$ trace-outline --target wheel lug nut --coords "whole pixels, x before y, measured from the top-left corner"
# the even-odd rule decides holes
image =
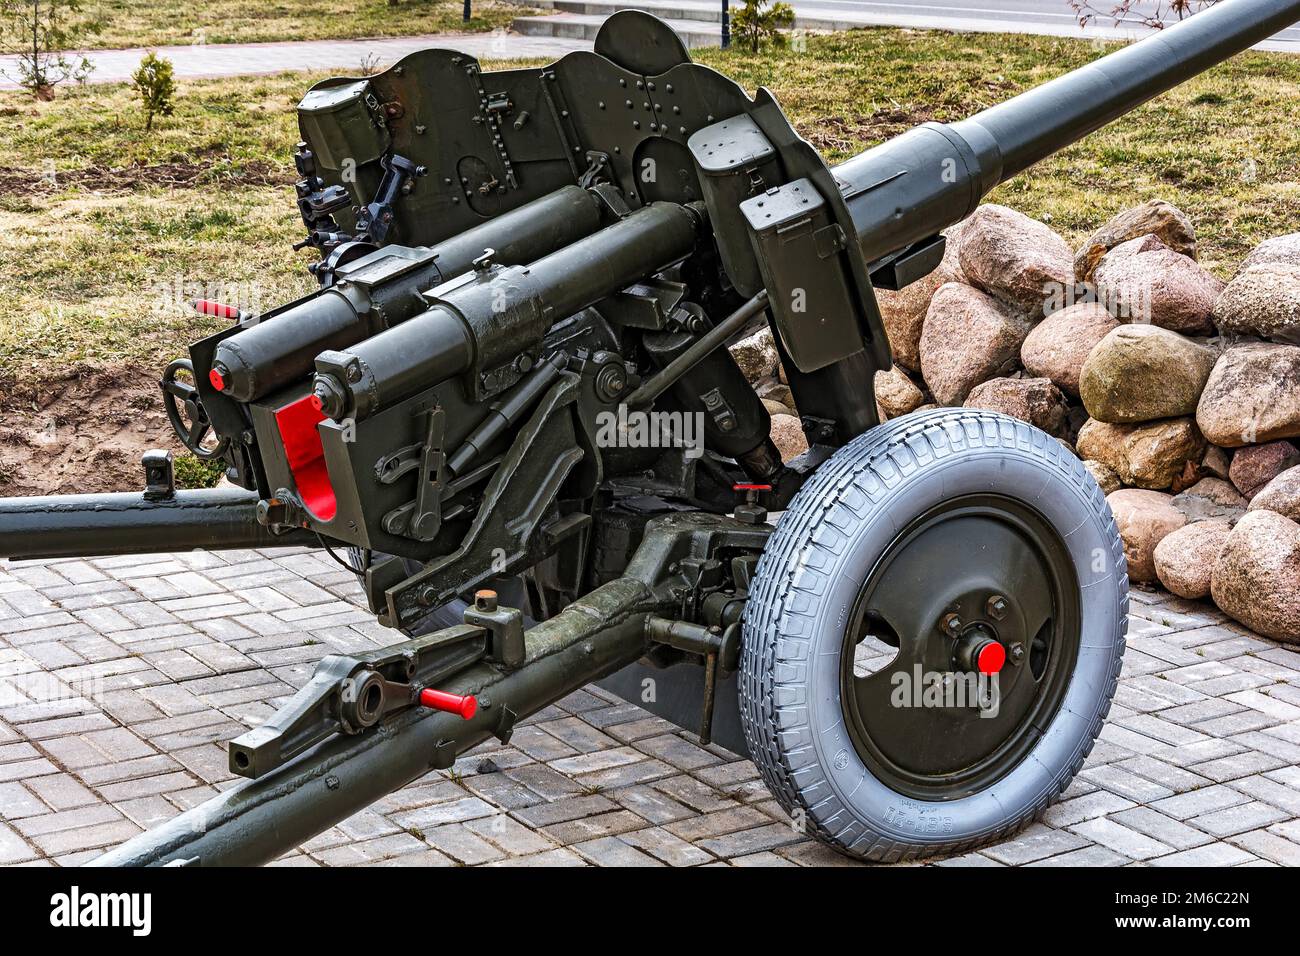
[[[1013,665],[1019,665],[1022,661],[1025,654],[1023,645],[1019,642],[1015,642],[1009,646],[1009,657]]]
[[[943,617],[940,623],[940,629],[951,636],[957,636],[960,632],[963,625],[960,616],[956,613],[949,613]]]
[[[989,617],[995,620],[1002,620],[1005,616],[1009,606],[1006,598],[1000,595],[992,595],[986,603],[986,611]]]

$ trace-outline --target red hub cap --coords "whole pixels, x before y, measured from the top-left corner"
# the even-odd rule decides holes
[[[976,665],[979,672],[988,675],[999,673],[1006,661],[1006,652],[1003,646],[995,641],[991,641],[978,650],[976,657]]]

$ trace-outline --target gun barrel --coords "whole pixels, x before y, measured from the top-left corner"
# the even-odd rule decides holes
[[[844,162],[835,169],[856,228],[865,260],[873,262],[928,238],[970,214],[990,190],[1023,170],[1164,92],[1300,20],[1300,0],[1226,0],[1184,21],[955,124],[927,123]]]

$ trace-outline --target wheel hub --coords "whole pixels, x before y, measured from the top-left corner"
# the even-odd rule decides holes
[[[850,739],[867,768],[897,791],[922,799],[954,799],[987,787],[1016,766],[1039,737],[1062,700],[1079,644],[1080,597],[1069,552],[1057,533],[1036,512],[1015,500],[995,495],[977,495],[946,502],[916,519],[887,547],[863,585],[847,629],[841,664],[841,698]],[[897,650],[894,659],[865,675],[854,670],[855,653],[868,636]]]

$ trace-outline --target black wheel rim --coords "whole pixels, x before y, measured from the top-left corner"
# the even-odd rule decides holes
[[[849,621],[841,653],[841,699],[848,733],[860,758],[874,776],[899,793],[923,800],[954,800],[987,788],[1021,763],[1059,710],[1078,656],[1082,602],[1072,559],[1061,537],[1041,515],[1021,502],[995,494],[954,498],[916,518],[886,548],[862,586]],[[976,653],[991,641],[1002,646],[1007,659],[995,677],[977,675]],[[883,644],[888,650],[869,660],[863,652]]]

